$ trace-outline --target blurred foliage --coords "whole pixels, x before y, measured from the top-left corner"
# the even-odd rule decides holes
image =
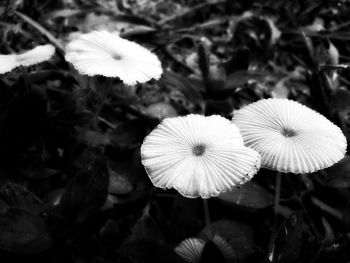
[[[350,140],[350,4],[347,0],[329,1],[303,1],[159,0],[58,0],[1,0],[0,5],[0,54],[20,52],[49,41],[56,47],[57,55],[48,62],[28,68],[19,68],[0,77],[0,262],[21,262],[26,261],[64,263],[107,262],[185,262],[172,249],[185,238],[198,236],[207,238],[201,200],[183,198],[174,191],[165,191],[153,188],[141,164],[139,148],[145,136],[164,118],[191,113],[216,114],[231,118],[234,110],[259,99],[271,97],[287,98],[300,101],[326,116],[341,128]],[[274,228],[273,201],[275,173],[262,168],[252,181],[233,191],[209,200],[213,231],[225,239],[236,253],[235,262],[350,262],[350,159],[347,155],[341,162],[328,169],[309,175],[283,174],[280,206],[277,219],[278,229]],[[116,31],[126,38],[146,46],[156,53],[162,61],[164,73],[159,81],[127,87],[117,80],[81,76],[63,60],[64,45],[76,35],[94,29]],[[214,243],[208,242],[200,262],[220,262],[224,260]],[[103,93],[107,85],[113,86],[106,99]]]

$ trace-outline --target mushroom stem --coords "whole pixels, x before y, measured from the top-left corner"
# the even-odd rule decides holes
[[[205,217],[206,227],[208,230],[209,235],[209,239],[211,239],[213,237],[213,233],[212,230],[210,217],[208,204],[207,199],[203,199],[205,198],[201,199],[203,200],[204,213]]]
[[[111,78],[107,78],[107,79],[100,89],[100,97],[101,101],[95,113],[93,120],[93,124],[95,124],[98,119],[103,108],[105,104],[107,98],[111,91],[113,84],[113,79]]]
[[[268,257],[271,262],[270,258],[273,257],[274,243],[275,239],[277,235],[278,228],[277,225],[279,209],[280,209],[279,202],[280,198],[281,182],[282,178],[281,175],[282,173],[278,171],[276,175],[275,195],[274,204],[274,212],[272,229],[268,247],[268,252],[269,250]]]
[[[279,210],[280,191],[281,189],[281,180],[282,180],[281,176],[281,172],[278,171],[276,177],[275,195],[274,204],[274,213],[276,218]]]

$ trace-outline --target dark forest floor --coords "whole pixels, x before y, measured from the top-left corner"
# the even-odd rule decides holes
[[[56,49],[56,55],[48,61],[31,67],[21,67],[0,76],[0,209],[0,262],[100,263],[127,262],[133,263],[184,262],[173,250],[183,240],[190,237],[206,238],[206,233],[202,200],[182,197],[174,190],[164,190],[153,187],[141,163],[139,150],[144,138],[163,118],[194,113],[209,115],[217,114],[231,119],[234,110],[263,98],[287,98],[298,101],[321,113],[341,128],[349,141],[350,133],[350,1],[294,1],[146,0],[57,0],[1,0],[0,5],[0,54],[20,53],[41,44],[51,43]],[[208,200],[213,231],[224,238],[234,250],[235,258],[232,262],[268,262],[269,248],[274,245],[274,262],[350,262],[350,158],[348,154],[342,161],[328,169],[307,175],[283,174],[280,204],[276,227],[273,208],[276,172],[263,169],[249,182],[231,192]],[[145,46],[158,55],[164,71],[160,80],[128,87],[116,81],[108,98],[104,100],[98,90],[107,80],[102,77],[84,77],[64,60],[64,46],[79,32],[85,33],[96,29],[120,32],[121,36]],[[200,262],[224,262],[221,252],[212,244],[206,246]]]

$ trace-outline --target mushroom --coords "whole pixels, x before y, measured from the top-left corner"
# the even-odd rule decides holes
[[[315,111],[295,101],[284,99],[273,98],[260,100],[234,112],[232,122],[238,126],[244,140],[245,145],[259,152],[261,156],[261,166],[270,169],[277,171],[274,210],[275,214],[274,221],[274,227],[276,227],[276,220],[279,207],[279,203],[281,183],[281,172],[300,174],[311,173],[331,166],[342,159],[345,154],[347,146],[347,141],[340,128],[335,125],[322,115]]]
[[[342,159],[346,153],[347,141],[340,128],[335,125],[322,115],[311,109],[295,101],[277,98],[260,100],[245,107],[235,112],[232,120],[238,127],[243,137],[245,145],[259,152],[261,156],[261,166],[265,168],[287,173],[311,173],[331,166]]]
[[[117,77],[123,81],[126,85],[133,85],[138,82],[143,83],[152,79],[159,79],[163,71],[159,60],[157,56],[145,48],[134,42],[121,38],[117,33],[113,33],[106,31],[93,31],[89,33],[82,34],[67,44],[65,59],[69,62],[82,74],[90,76],[101,75],[107,77]]]
[[[244,146],[242,137],[237,127],[228,120],[218,115],[206,116],[191,114],[183,117],[165,118],[145,139],[141,147],[141,154],[142,162],[150,179],[155,186],[162,188],[174,188],[184,196],[190,198],[200,197],[204,198],[208,198],[219,195],[221,193],[232,189],[236,186],[250,180],[260,167],[260,156],[256,151]]]

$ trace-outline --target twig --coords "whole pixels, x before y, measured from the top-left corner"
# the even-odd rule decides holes
[[[328,71],[341,70],[349,68],[350,66],[349,64],[343,64],[333,65],[321,64],[320,67],[320,69],[324,71]]]
[[[185,32],[192,31],[200,30],[208,28],[221,26],[222,24],[227,23],[228,19],[228,18],[225,17],[225,18],[214,19],[209,21],[204,22],[200,24],[197,24],[193,26],[184,28],[180,28],[174,31],[178,32],[176,33],[181,33]]]
[[[343,217],[342,213],[335,209],[331,207],[330,206],[319,199],[315,197],[312,197],[311,200],[312,203],[318,207],[323,211],[331,215],[339,220],[342,220],[343,218]]]
[[[97,119],[103,123],[105,124],[112,129],[116,129],[117,126],[110,122],[104,118],[100,116],[97,116]],[[92,111],[88,110],[84,110],[84,112],[91,114],[95,114]]]
[[[41,33],[48,38],[51,43],[57,48],[59,52],[63,54],[64,52],[64,46],[60,43],[58,39],[53,36],[50,32],[38,23],[26,15],[18,11],[14,11],[14,13],[24,21],[29,24]]]
[[[341,24],[337,25],[336,25],[329,29],[329,31],[332,31],[330,32],[336,31],[342,28],[350,25],[350,21],[348,21]]]
[[[345,33],[339,34],[321,34],[312,32],[308,32],[306,35],[309,37],[314,37],[330,39],[346,40],[350,40],[350,35],[348,34],[343,34]]]
[[[100,116],[98,116],[97,119],[102,122],[108,126],[112,129],[116,129],[117,126],[113,124],[104,118]]]
[[[350,34],[348,33],[341,32],[341,34],[333,33],[326,33],[327,31],[323,33],[313,32],[305,32],[305,35],[308,37],[322,38],[329,39],[346,40],[350,40]],[[284,34],[291,34],[300,35],[300,30],[288,30],[284,31]]]

